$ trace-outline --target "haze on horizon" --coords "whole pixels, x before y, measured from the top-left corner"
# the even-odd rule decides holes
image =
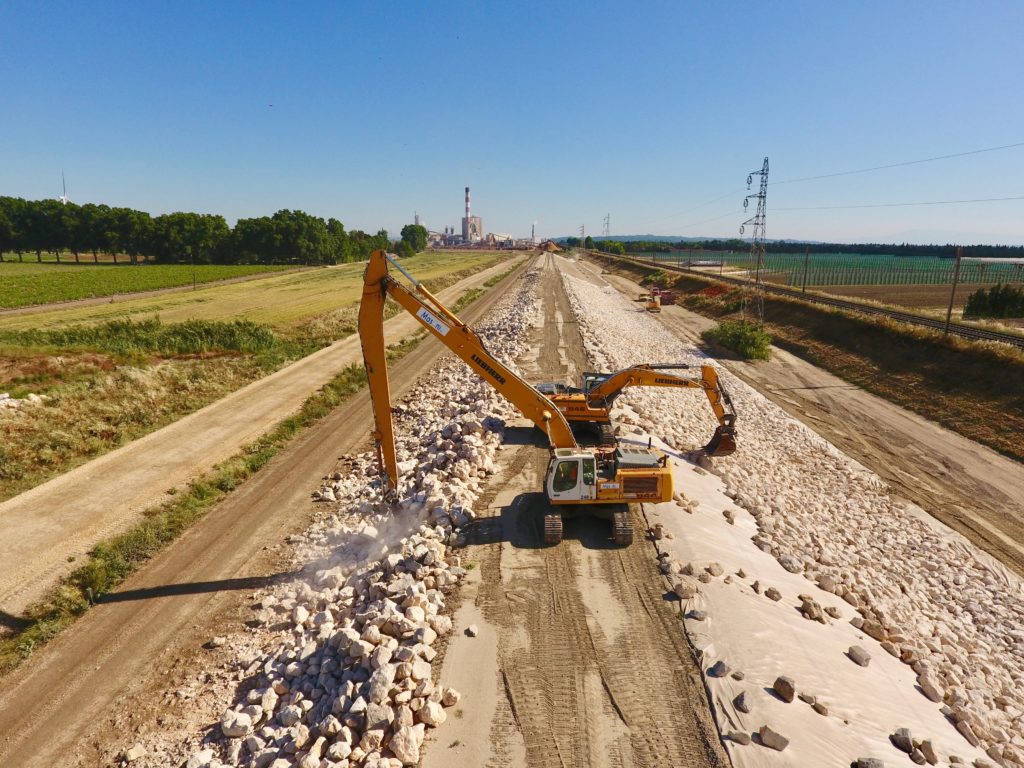
[[[1014,80],[1024,66],[1018,31],[1024,24],[1024,5],[1015,2],[855,4],[741,2],[711,7],[696,3],[518,3],[513,7],[463,2],[399,3],[353,9],[326,2],[291,5],[183,2],[168,5],[121,2],[55,3],[15,0],[0,7],[0,79],[4,84],[4,118],[0,123],[0,194],[36,199],[59,196],[64,171],[70,200],[132,207],[158,214],[178,210],[220,213],[230,221],[290,208],[340,219],[350,228],[396,232],[418,212],[432,230],[459,225],[465,185],[487,230],[525,236],[536,220],[538,236],[600,234],[603,216],[611,214],[611,233],[731,237],[738,235],[747,175],[770,157],[767,237],[832,241],[1024,244],[1024,200],[873,208],[851,206],[1024,197],[1024,144],[1024,111]],[[881,170],[805,181],[795,180],[994,147],[1009,148]]]

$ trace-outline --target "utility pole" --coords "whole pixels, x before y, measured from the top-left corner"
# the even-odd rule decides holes
[[[955,294],[959,278],[961,265],[962,251],[962,247],[958,246],[956,250],[956,257],[953,281],[947,313],[945,325],[944,335],[948,336],[950,328],[951,319],[951,315],[955,298]]]
[[[753,226],[753,232],[751,240],[751,262],[755,268],[755,295],[757,322],[763,325],[764,306],[763,291],[760,280],[761,271],[764,264],[766,221],[766,202],[769,168],[769,159],[765,156],[761,170],[748,173],[747,184],[748,191],[752,183],[754,175],[761,175],[759,193],[747,195],[742,202],[745,210],[752,198],[757,200],[756,214],[741,225],[739,231],[741,235],[745,233],[745,228],[748,224]]]

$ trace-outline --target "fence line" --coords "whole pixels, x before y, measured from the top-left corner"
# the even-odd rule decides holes
[[[954,270],[954,260],[925,257],[868,256],[853,254],[813,254],[809,256],[806,271],[806,286],[847,285],[938,285],[951,283]],[[723,263],[726,268],[753,270],[755,266],[746,252],[719,252],[695,250],[664,253],[634,254],[643,258],[666,262],[675,266],[691,266],[699,262]],[[972,262],[966,259],[962,263],[959,283],[987,284],[1024,282],[1024,264],[1014,263]],[[803,286],[805,273],[804,254],[774,254],[768,253],[761,268],[766,280],[791,286]]]

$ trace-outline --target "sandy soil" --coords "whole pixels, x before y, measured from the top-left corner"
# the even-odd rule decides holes
[[[362,360],[358,338],[355,334],[290,365],[178,421],[1,504],[0,507],[0,618],[15,616],[76,566],[72,559],[80,558],[98,541],[124,530],[140,518],[143,511],[162,500],[169,488],[177,487],[238,451],[240,447],[262,435],[299,408],[305,399],[349,364]],[[507,264],[498,264],[439,293],[443,301],[453,301],[467,289],[481,286],[485,280],[507,269]],[[386,321],[388,339],[395,342],[419,328],[416,320],[405,314]]]
[[[655,567],[655,550],[638,535],[632,547],[616,548],[610,541],[610,523],[587,516],[567,520],[564,541],[556,547],[543,547],[539,523],[545,499],[539,492],[547,459],[547,449],[539,443],[506,449],[505,474],[510,480],[470,529],[465,559],[478,564],[455,623],[475,622],[481,630],[476,638],[456,637],[449,647],[441,675],[442,683],[459,688],[473,704],[463,718],[447,723],[440,743],[431,745],[423,765],[427,768],[459,764],[479,766],[725,766],[729,763],[718,741],[698,669],[664,593],[664,585]],[[576,380],[587,363],[573,314],[550,263],[543,282],[543,325],[537,328],[530,346],[539,353],[518,361],[527,380]],[[644,525],[634,509],[634,525],[641,531]]]
[[[194,674],[197,659],[210,658],[207,669],[219,669],[227,660],[204,646],[211,637],[237,631],[249,617],[250,592],[274,580],[290,576],[282,571],[288,552],[277,549],[289,534],[306,528],[313,512],[308,490],[317,487],[342,455],[367,449],[372,417],[368,394],[363,391],[307,432],[114,593],[4,681],[0,695],[0,766],[96,766],[112,764],[129,730],[176,727],[197,731],[208,724],[196,721],[204,691],[187,692],[181,688]],[[391,367],[392,392],[397,398],[434,363],[444,347],[427,341],[416,352]],[[472,305],[463,315],[470,323],[485,314],[514,276]]]
[[[647,516],[675,535],[657,543],[671,559],[704,567],[716,562],[727,576],[708,580],[693,599],[682,601],[687,633],[701,652],[701,661],[722,730],[750,735],[754,744],[744,746],[730,738],[725,742],[735,768],[803,768],[807,766],[847,766],[858,756],[876,757],[888,765],[910,762],[889,743],[887,735],[904,726],[918,738],[930,738],[938,754],[983,757],[981,750],[972,749],[941,714],[937,706],[917,692],[915,672],[849,623],[851,608],[842,599],[808,582],[804,575],[787,572],[771,554],[760,551],[751,541],[758,530],[756,519],[725,497],[723,481],[713,473],[700,473],[689,462],[675,462],[676,487],[684,489],[688,499],[699,500],[699,508],[684,515],[673,504],[645,505]],[[787,704],[772,692],[773,680],[783,674],[794,680],[800,692],[826,708],[817,713],[805,700]],[[805,619],[798,610],[801,595],[809,593],[820,605],[834,609],[841,619],[823,624]],[[764,723],[791,741],[783,753],[757,747],[758,729]],[[855,646],[868,648],[872,659],[866,669],[848,659],[848,648]],[[718,662],[743,672],[742,679],[708,672]],[[783,594],[777,603],[762,594],[770,586]],[[736,697],[745,694],[750,712],[736,707]],[[729,508],[735,517],[730,524],[722,513]],[[701,621],[692,617],[697,610],[707,614]]]
[[[718,361],[785,410],[888,482],[896,494],[913,502],[1018,573],[1024,576],[1024,467],[1006,457],[852,385],[776,347],[769,362]],[[699,344],[701,332],[716,323],[676,305],[664,307],[659,319],[682,339]],[[620,276],[600,275],[598,268],[586,263],[580,271],[591,279],[605,279],[630,298],[640,289],[636,283]],[[742,420],[736,425],[742,440]]]

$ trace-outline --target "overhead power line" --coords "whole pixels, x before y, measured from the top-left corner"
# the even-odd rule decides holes
[[[720,220],[726,218],[730,218],[735,216],[744,212],[744,209],[737,209],[723,215],[718,216],[687,224],[677,225],[681,228],[688,228]]]
[[[867,204],[801,207],[778,207],[772,210],[779,211],[839,210],[846,209],[881,208],[939,205],[944,205],[974,203],[981,203],[1024,200],[1024,196],[1014,196],[1010,197],[1000,197],[973,199],[910,202]]]
[[[858,169],[798,178],[772,182],[773,185],[787,184],[870,172],[943,160],[1014,148],[1024,146],[1024,141],[1016,143],[932,157]]]
[[[1015,148],[1024,147],[1024,141],[1014,143],[979,149],[870,167],[771,182],[773,186],[866,173],[876,171],[944,160]],[[876,204],[870,205],[776,208],[773,210],[822,210],[851,208],[898,207],[921,205],[939,205],[972,202],[990,202],[1004,200],[1013,200],[1019,198],[991,198],[982,200],[948,201],[940,201],[913,203]],[[744,189],[739,188],[698,204],[680,212],[656,219],[639,226],[643,227],[684,216],[699,209],[733,196]],[[735,214],[730,213],[690,224],[676,225],[682,228],[690,227],[723,219]]]

